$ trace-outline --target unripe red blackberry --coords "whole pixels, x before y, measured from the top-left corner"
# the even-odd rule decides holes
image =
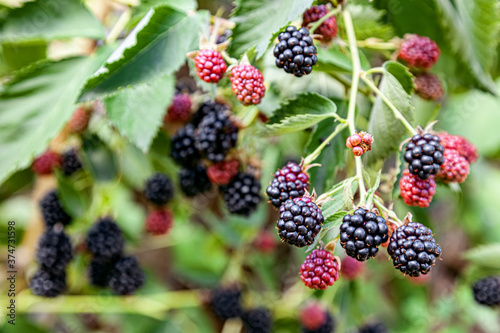
[[[267,254],[273,253],[276,247],[277,243],[276,238],[274,233],[266,229],[261,231],[254,241],[253,244],[256,250],[262,253]]]
[[[337,34],[338,28],[335,16],[332,16],[325,20],[314,32],[314,33],[322,36],[325,42],[331,41]],[[313,6],[307,9],[303,14],[303,21],[302,26],[307,27],[311,23],[315,22],[319,20],[328,13],[328,8],[324,5],[319,5],[317,6]]]
[[[104,287],[108,286],[111,272],[118,258],[109,259],[105,258],[92,258],[92,259],[88,267],[88,274],[89,280],[91,284],[100,287]]]
[[[245,332],[250,333],[270,333],[272,328],[272,321],[271,312],[266,308],[260,307],[262,308],[258,308],[246,311],[242,314],[241,318],[245,328]]]
[[[444,94],[444,89],[441,80],[437,75],[429,73],[425,73],[416,76],[414,80],[415,86],[415,92],[422,98],[426,100],[434,101],[438,100],[442,98]]]
[[[341,261],[341,268],[340,272],[343,279],[351,280],[355,279],[364,271],[365,263],[357,260],[349,256],[345,256]]]
[[[43,175],[51,174],[53,171],[61,165],[61,156],[57,153],[49,150],[44,153],[33,160],[32,169],[36,174]]]
[[[261,186],[260,181],[251,174],[247,173],[238,173],[231,181],[230,183],[222,188],[224,200],[227,208],[231,213],[246,216],[248,216],[255,211],[261,200],[260,189],[261,191]]]
[[[227,66],[221,54],[214,50],[210,50],[206,49],[204,50],[200,50],[198,54],[194,59],[198,77],[204,81],[208,83],[218,83],[223,76],[227,68]]]
[[[482,279],[475,282],[472,289],[475,301],[480,304],[491,306],[500,305],[500,276],[491,276]]]
[[[63,293],[66,288],[66,274],[64,271],[60,272],[56,272],[52,273],[43,269],[39,269],[32,278],[29,283],[29,287],[31,291],[34,295],[46,297],[55,297]]]
[[[164,174],[159,172],[154,174],[154,175],[147,179],[144,190],[144,194],[147,200],[152,203],[156,205],[162,205],[166,204],[173,198],[174,192],[174,188],[170,178]]]
[[[147,232],[154,235],[164,235],[169,231],[172,226],[173,222],[173,214],[168,210],[162,209],[164,210],[156,210],[147,215],[145,228]]]
[[[66,212],[58,198],[58,193],[56,190],[52,190],[45,195],[41,200],[39,204],[44,222],[47,227],[53,227],[56,223],[60,223],[64,225],[68,225],[72,221],[72,217]]]
[[[75,148],[71,148],[62,154],[62,161],[61,168],[63,172],[66,176],[69,176],[83,168],[82,162],[79,156],[78,152]]]
[[[279,42],[275,47],[273,53],[276,58],[275,64],[279,68],[283,68],[286,72],[294,75],[298,77],[312,73],[312,68],[317,62],[317,54],[316,49],[313,44],[313,39],[309,35],[309,30],[303,27],[298,30],[293,26],[288,26],[285,31],[280,33],[278,37]]]
[[[213,162],[219,162],[224,160],[229,150],[235,147],[238,137],[238,128],[232,123],[228,114],[224,111],[218,111],[216,112],[212,112],[205,116],[199,125],[195,140],[195,145],[203,157]]]
[[[228,184],[231,180],[238,172],[239,162],[236,160],[230,160],[228,161],[223,161],[215,164],[209,167],[207,171],[208,178],[209,178],[211,183],[217,185],[224,185]]]
[[[191,166],[196,164],[201,157],[199,152],[195,145],[195,127],[191,124],[187,124],[186,126],[179,129],[176,134],[172,135],[171,140],[170,155],[179,165],[184,166]]]
[[[405,39],[401,45],[399,52],[399,58],[403,60],[410,66],[424,69],[428,69],[436,63],[440,55],[440,50],[437,44],[429,38],[427,37],[416,35],[407,35]]]
[[[414,277],[429,273],[436,260],[441,254],[441,247],[437,245],[430,229],[417,222],[410,222],[405,225],[398,227],[392,234],[387,250],[393,261],[394,266],[404,274]]]
[[[405,161],[409,163],[408,170],[422,179],[426,179],[433,175],[437,174],[440,170],[440,166],[444,163],[444,148],[440,143],[441,140],[438,136],[427,133],[423,135],[418,134],[413,136],[410,141],[406,144],[404,157]]]
[[[88,232],[86,242],[88,250],[96,257],[103,259],[108,258],[108,259],[115,258],[121,255],[124,245],[124,241],[122,233],[119,227],[113,219],[109,217],[105,217],[97,220]]]
[[[194,167],[187,168],[183,169],[179,172],[179,182],[181,191],[188,197],[192,197],[210,190],[212,187],[210,180],[207,175],[207,170],[203,165],[199,164]]]
[[[442,132],[438,134],[441,139],[441,143],[445,149],[456,150],[459,154],[467,159],[470,164],[474,163],[478,157],[477,148],[470,142],[465,138],[461,136],[456,135],[452,135],[446,132]]]
[[[354,258],[359,261],[364,261],[375,256],[378,251],[378,247],[388,239],[388,228],[385,220],[382,216],[378,216],[374,213],[362,208],[357,208],[352,215],[348,214],[344,216],[342,225],[340,227],[340,242],[347,255]]]
[[[335,281],[337,281],[339,277],[339,272],[340,266],[336,257],[334,257],[332,253],[325,250],[315,249],[306,258],[300,269],[301,279],[306,286],[312,289],[320,289],[324,290],[333,285]]]
[[[406,204],[410,206],[417,206],[423,208],[428,207],[435,193],[436,189],[436,184],[434,180],[434,176],[432,175],[427,179],[421,179],[417,176],[410,173],[408,169],[405,169],[403,173],[403,177],[400,179],[399,184],[401,196]]]
[[[230,75],[231,87],[238,100],[244,105],[253,105],[260,104],[263,97],[264,97],[265,93],[264,79],[260,71],[252,65],[239,65],[232,68]]]
[[[280,207],[280,216],[277,225],[278,233],[282,241],[300,247],[311,245],[322,227],[324,220],[321,210],[309,197],[303,196],[285,201]]]
[[[181,93],[175,95],[170,106],[168,107],[167,112],[164,118],[164,123],[173,122],[186,122],[190,119],[191,115],[191,104],[190,95]]]
[[[266,192],[272,204],[276,207],[280,207],[285,201],[303,196],[309,188],[309,177],[305,170],[304,170],[297,164],[293,162],[288,162],[286,166],[276,172],[271,183],[266,190]]]
[[[318,303],[312,303],[308,305],[301,311],[300,318],[301,323],[304,328],[311,331],[316,330],[323,326],[327,321],[328,314]]]
[[[137,261],[135,257],[123,257],[116,261],[110,274],[109,284],[109,288],[116,294],[121,295],[129,295],[133,293],[138,289],[144,284],[145,278],[144,274]]]
[[[71,118],[68,123],[69,130],[73,133],[77,134],[81,133],[87,129],[91,116],[91,110],[88,109],[84,107],[78,107],[74,112]]]
[[[449,149],[444,152],[444,158],[445,160],[443,164],[440,171],[436,176],[436,180],[441,181],[445,183],[453,183],[451,182],[461,183],[465,181],[470,171],[469,163],[466,158],[460,155],[457,150],[451,150]]]
[[[236,287],[220,287],[215,289],[211,292],[210,299],[210,306],[213,311],[219,318],[224,319],[235,318],[241,316],[242,312],[243,312],[241,302],[241,290]]]
[[[368,151],[372,150],[373,138],[371,135],[363,131],[349,136],[346,140],[346,147],[352,149],[353,155],[360,156]]]
[[[71,241],[61,228],[48,228],[40,238],[36,255],[37,262],[41,265],[42,268],[48,272],[56,274],[64,271],[73,257]]]
[[[352,149],[353,155],[357,156],[361,156],[364,152],[364,150],[360,147],[356,146],[358,147],[353,147],[353,151]]]

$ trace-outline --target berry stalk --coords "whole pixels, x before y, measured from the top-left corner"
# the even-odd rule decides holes
[[[330,134],[318,147],[318,148],[309,155],[304,159],[304,166],[306,166],[310,164],[320,155],[322,151],[335,136],[342,131],[348,126],[349,126],[349,122],[341,118],[337,118],[338,120],[342,122],[342,124],[340,124],[336,127],[335,131]]]
[[[337,14],[343,9],[341,8],[343,7],[339,6],[338,7],[330,11],[313,24],[309,30],[310,34],[313,34],[316,29],[324,22],[329,18],[336,15]]]

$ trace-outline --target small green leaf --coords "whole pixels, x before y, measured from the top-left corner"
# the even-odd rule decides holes
[[[381,21],[386,13],[386,10],[378,10],[369,5],[351,4],[349,6],[349,11],[352,17],[355,32],[357,40],[362,40],[370,38],[376,38],[384,40],[389,40],[395,36],[394,28],[390,23]],[[344,20],[337,20],[338,23],[341,28],[342,32],[344,28]]]
[[[333,193],[325,201],[321,207],[324,218],[327,218],[340,210],[345,206],[344,201],[344,190],[346,186],[350,186],[352,194],[357,188],[358,184],[358,180],[351,177],[335,185],[328,193]]]
[[[407,67],[397,62],[392,61],[388,61],[383,64],[383,68],[389,73],[393,75],[400,83],[407,94],[411,94],[414,89],[414,85],[413,76],[410,72]]]
[[[487,244],[489,245],[484,245],[468,250],[463,256],[472,263],[476,265],[482,266],[490,268],[500,269],[500,244]]]
[[[371,188],[367,191],[366,198],[367,196],[366,202],[373,202],[373,198],[376,191],[380,185],[381,178],[381,174],[382,170],[379,170],[375,183],[372,188]]]
[[[4,58],[7,65],[13,70],[17,70],[30,64],[44,59],[47,57],[47,44],[44,40],[40,42],[36,42],[26,44],[20,43],[21,44],[4,43],[1,45]]]
[[[348,209],[350,210],[354,208],[353,198],[354,198],[352,187],[353,178],[350,178],[344,187],[343,192],[343,198],[344,206]]]
[[[87,209],[88,205],[86,198],[82,192],[75,188],[74,183],[63,177],[61,173],[57,171],[58,191],[58,195],[64,208],[73,218],[78,219],[82,217],[85,213]]]
[[[351,56],[348,50],[342,49],[337,46],[327,48],[326,50],[320,47],[317,48],[318,60],[318,65],[314,68],[317,70],[327,72],[352,72],[352,63]],[[368,60],[363,52],[359,51],[360,60],[362,69],[365,70],[369,69],[371,66]]]
[[[339,211],[327,217],[324,222],[323,228],[329,230],[335,227],[340,226],[341,222],[343,218],[348,212],[346,211]]]

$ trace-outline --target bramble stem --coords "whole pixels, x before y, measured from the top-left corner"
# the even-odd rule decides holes
[[[356,101],[360,76],[361,74],[361,67],[358,50],[356,42],[356,38],[351,16],[348,10],[344,10],[343,15],[344,21],[349,44],[353,67],[351,88],[350,92],[348,110],[348,116],[347,118],[351,135],[356,134],[355,121],[355,117]],[[355,155],[356,173],[358,177],[360,196],[360,205],[364,204],[366,192],[362,171],[362,162],[361,157]]]
[[[394,212],[386,208],[383,203],[378,200],[379,199],[374,198],[374,203],[377,208],[387,213],[389,217],[391,217],[393,220],[397,221],[398,226],[404,225],[403,224],[403,223],[397,216]]]
[[[338,6],[338,7],[330,11],[313,24],[309,30],[310,34],[313,34],[316,29],[324,22],[329,18],[337,14],[342,10],[341,6]]]
[[[367,39],[363,41],[357,41],[357,46],[361,48],[364,48],[376,50],[395,50],[399,47],[394,43],[390,42],[382,42],[376,39],[370,38]]]
[[[132,15],[131,10],[128,6],[120,16],[118,20],[109,33],[106,38],[106,44],[108,44],[112,43],[118,38],[125,27],[131,18]]]
[[[333,132],[322,142],[318,148],[310,154],[304,159],[304,166],[306,166],[312,163],[321,153],[324,148],[334,137],[348,126],[348,122],[341,118],[339,118],[343,120],[343,123],[338,125],[337,126],[334,132]]]

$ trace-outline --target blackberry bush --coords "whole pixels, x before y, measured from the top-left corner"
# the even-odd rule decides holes
[[[56,274],[64,271],[71,260],[73,255],[71,242],[69,238],[62,230],[62,228],[48,228],[40,238],[37,250],[36,257],[37,261],[45,271]]]
[[[199,164],[194,167],[180,170],[179,177],[180,189],[185,195],[189,197],[193,197],[199,194],[207,192],[211,189],[212,185],[208,176],[206,168],[203,165]]]
[[[409,163],[408,169],[411,173],[416,175],[421,179],[426,179],[433,175],[437,174],[440,170],[440,166],[444,163],[444,148],[440,143],[441,139],[438,136],[427,133],[423,135],[418,134],[413,136],[410,141],[406,144],[404,157],[405,161]]]
[[[135,257],[123,257],[116,261],[110,274],[108,286],[115,294],[122,295],[129,295],[133,293],[138,289],[144,284],[145,278],[144,274],[137,261]]]
[[[227,208],[231,213],[248,216],[255,211],[261,200],[260,189],[261,191],[261,186],[260,181],[251,174],[247,173],[238,173],[229,183],[229,184],[223,187],[223,196]]]
[[[111,217],[105,217],[97,220],[87,233],[86,245],[89,251],[95,256],[102,259],[111,259],[121,255],[124,245],[124,241],[122,233],[119,227]]]
[[[165,174],[159,173],[155,173],[154,175],[147,179],[144,190],[144,194],[147,200],[152,203],[156,205],[162,205],[166,204],[173,198],[174,192],[174,188],[172,183],[170,179]]]
[[[475,301],[480,304],[490,306],[500,305],[500,276],[491,276],[479,280],[474,283],[472,288]]]
[[[351,216],[350,214],[344,216],[342,225],[340,227],[340,242],[347,255],[354,258],[359,261],[364,261],[375,256],[378,252],[378,247],[388,239],[388,227],[384,218],[374,213],[362,208],[357,208]]]
[[[300,269],[301,279],[306,286],[312,289],[326,289],[337,281],[339,277],[339,270],[340,266],[338,260],[333,255],[333,254],[325,250],[314,249],[306,258]]]
[[[266,192],[272,204],[276,207],[280,207],[280,205],[289,199],[294,199],[303,196],[309,188],[309,176],[300,166],[293,162],[288,162],[286,166],[276,172],[271,183],[266,190]]]
[[[58,194],[57,190],[52,190],[45,195],[41,200],[39,204],[44,222],[47,227],[53,227],[56,223],[60,223],[64,225],[68,225],[72,221],[72,217],[66,212],[58,198]]]
[[[278,35],[279,42],[274,49],[274,55],[276,59],[275,63],[278,68],[283,68],[285,72],[292,74],[298,77],[312,73],[312,68],[317,62],[317,54],[315,46],[313,44],[313,40],[309,35],[308,29],[303,27],[298,30],[293,26],[288,26],[285,30]]]

